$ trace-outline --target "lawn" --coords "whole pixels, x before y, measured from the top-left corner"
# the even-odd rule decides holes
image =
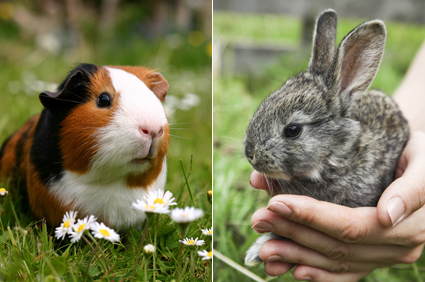
[[[213,85],[214,92],[213,111],[214,132],[213,171],[214,195],[214,248],[224,256],[240,265],[243,265],[244,254],[259,235],[252,230],[250,223],[251,216],[255,210],[266,205],[268,198],[265,192],[252,190],[248,182],[252,168],[244,157],[242,144],[245,131],[251,117],[262,100],[269,94],[280,87],[287,78],[305,69],[309,59],[309,50],[304,51],[299,47],[301,27],[301,19],[292,17],[273,15],[239,14],[234,13],[214,12],[214,40],[220,40],[223,46],[231,46],[236,42],[270,42],[270,44],[286,45],[296,50],[281,57],[274,62],[265,66],[260,75],[244,74],[236,74],[226,68],[222,74],[215,74]],[[387,21],[388,36],[385,54],[381,67],[372,87],[379,88],[389,94],[393,93],[404,75],[415,53],[425,37],[425,27]],[[391,268],[379,269],[370,274],[364,281],[423,281],[425,277],[425,255],[414,265],[398,265]],[[214,281],[254,281],[215,255],[214,260]],[[354,27],[366,19],[340,19],[338,21],[337,42]],[[266,277],[262,265],[251,269],[261,280],[296,281],[290,273],[278,278]]]
[[[35,220],[26,210],[26,204],[22,202],[19,192],[9,189],[9,195],[0,198],[0,281],[152,281],[154,275],[159,281],[169,281],[176,279],[183,281],[210,281],[212,273],[211,261],[201,259],[196,251],[211,250],[211,237],[202,234],[201,230],[212,226],[212,208],[206,193],[212,189],[212,149],[211,36],[196,29],[186,32],[173,32],[154,38],[146,39],[128,20],[128,25],[120,25],[110,34],[97,34],[89,29],[83,32],[86,39],[85,44],[57,52],[49,52],[39,47],[32,36],[23,32],[11,20],[0,17],[0,30],[2,46],[0,50],[0,139],[1,143],[31,116],[43,109],[37,96],[41,91],[53,89],[76,64],[86,62],[101,65],[141,65],[157,69],[168,80],[170,87],[165,105],[171,129],[171,136],[169,150],[167,155],[168,173],[166,189],[172,192],[179,208],[190,206],[203,210],[204,216],[190,224],[188,229],[184,231],[166,215],[155,216],[144,226],[126,231],[116,230],[122,238],[117,244],[94,238],[88,234],[76,244],[67,240],[56,240],[54,231],[41,222]],[[184,237],[197,237],[205,241],[204,246],[185,246],[178,242]],[[155,256],[143,253],[141,248],[147,244],[157,242]],[[193,36],[195,31],[199,40],[194,45],[190,40]]]

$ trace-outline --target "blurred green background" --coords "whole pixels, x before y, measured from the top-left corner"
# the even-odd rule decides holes
[[[243,13],[214,10],[214,80],[213,84],[214,142],[213,158],[214,164],[213,178],[214,184],[214,248],[221,253],[237,263],[243,265],[244,254],[258,236],[251,228],[251,216],[255,210],[266,205],[269,199],[265,192],[250,188],[249,179],[252,169],[243,154],[243,138],[250,119],[261,102],[271,93],[280,87],[287,78],[306,69],[310,57],[311,35],[306,25],[306,20],[299,16],[253,13]],[[425,38],[425,25],[386,21],[388,35],[385,53],[380,69],[372,87],[381,89],[388,94],[393,93],[403,78],[415,53]],[[421,258],[415,265],[398,265],[391,268],[376,270],[363,281],[423,281],[425,277],[425,259]],[[214,281],[254,281],[214,256]],[[338,17],[337,44],[351,30],[368,18],[352,18]],[[263,265],[250,269],[263,280],[295,281],[291,274],[276,278],[265,277]],[[314,18],[307,21],[314,24]],[[269,54],[274,56],[271,60]]]
[[[193,205],[204,210],[205,217],[192,227],[197,228],[211,228],[212,212],[205,193],[212,188],[212,5],[211,0],[182,1],[81,0],[18,0],[0,2],[0,141],[2,142],[30,117],[43,109],[37,95],[42,91],[54,89],[78,63],[91,63],[101,65],[140,65],[156,69],[168,80],[170,86],[165,105],[170,125],[171,135],[169,150],[167,155],[168,175],[166,190],[170,190],[180,201],[178,206]],[[11,226],[12,230],[26,230],[33,241],[27,242],[24,236],[18,244],[37,245],[41,240],[37,230],[27,227],[33,225],[32,218],[22,214],[19,204],[9,205],[18,198],[10,192],[5,204],[0,201],[0,241],[3,247],[0,251],[2,261],[0,279],[7,277],[8,269],[16,258],[9,257],[14,251],[19,255],[20,251],[7,246],[12,243],[7,227]],[[43,279],[42,268],[51,257],[56,257],[54,249],[48,249],[49,254],[40,258],[38,253],[31,254],[25,259],[26,268],[13,271],[42,275],[36,279]],[[203,281],[209,276],[202,263],[202,271],[191,269],[191,275]],[[129,260],[133,258],[133,248],[127,248],[128,253],[118,253]],[[182,167],[188,176],[192,196],[188,190]],[[69,271],[79,275],[78,267]],[[168,230],[174,237],[178,238],[177,233]],[[69,262],[70,268],[74,268],[74,262]],[[131,270],[121,271],[127,275]],[[198,234],[192,229],[190,234]],[[203,246],[209,251],[211,246]],[[75,265],[80,260],[77,255]]]
[[[101,65],[141,65],[157,69],[168,81],[170,86],[165,105],[168,113],[172,136],[168,155],[169,171],[169,185],[173,186],[176,182],[180,182],[180,158],[188,165],[193,157],[192,181],[196,183],[197,189],[204,191],[211,189],[211,103],[211,1],[198,1],[196,5],[165,1],[37,1],[0,2],[0,141],[4,140],[32,115],[41,111],[42,107],[38,99],[38,94],[45,90],[53,90],[76,64],[85,62]]]

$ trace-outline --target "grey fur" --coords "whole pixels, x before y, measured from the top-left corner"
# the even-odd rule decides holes
[[[254,168],[265,175],[270,187],[271,196],[279,194],[296,194],[310,196],[317,199],[351,207],[366,206],[375,206],[384,189],[394,180],[395,169],[400,155],[409,137],[408,125],[394,101],[378,90],[368,90],[377,72],[383,56],[386,38],[386,31],[384,23],[378,20],[368,21],[355,28],[343,39],[335,53],[336,13],[332,10],[327,10],[318,17],[313,42],[312,57],[307,71],[301,73],[290,79],[279,89],[266,98],[255,113],[248,127],[244,141],[246,157]],[[251,266],[261,262],[258,253],[261,245],[268,240],[279,236],[273,234],[267,234],[258,239],[247,253],[245,264]],[[300,125],[302,129],[298,137],[292,138],[286,137],[283,132],[288,125]]]

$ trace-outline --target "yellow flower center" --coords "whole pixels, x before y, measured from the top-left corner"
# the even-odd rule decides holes
[[[212,251],[209,251],[207,255],[210,257],[212,257]]]
[[[208,193],[209,196],[212,196],[212,190],[209,190]]]
[[[154,202],[154,204],[164,204],[164,203],[163,199],[159,198],[156,198]]]
[[[145,208],[146,210],[150,209],[152,212],[155,208],[155,206],[154,205],[150,205],[146,204]]]
[[[78,231],[78,233],[83,231],[86,224],[81,224],[78,228],[77,233]]]
[[[0,188],[0,193],[6,193],[7,192],[5,188]]]
[[[182,216],[184,217],[188,217],[188,214],[187,213],[183,213]]]
[[[108,230],[104,229],[99,229],[99,233],[106,237],[110,237],[110,232],[109,234]]]
[[[208,234],[212,234],[212,230],[210,230],[206,233]]]
[[[195,241],[193,240],[191,240],[186,243],[190,245],[191,245],[195,243]]]
[[[68,219],[68,220],[64,222],[64,226],[62,227],[66,228],[69,228],[70,227],[69,223],[70,219]]]

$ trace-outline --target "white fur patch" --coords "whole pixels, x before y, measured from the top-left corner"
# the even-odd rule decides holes
[[[132,203],[138,199],[142,199],[146,195],[146,191],[141,188],[129,188],[124,181],[120,181],[112,183],[99,185],[85,183],[85,177],[68,171],[66,171],[60,181],[49,184],[50,191],[65,205],[71,205],[72,209],[80,211],[80,216],[90,215],[94,215],[101,221],[105,221],[110,227],[117,228],[127,228],[131,226],[136,227],[144,221],[145,217],[144,213],[132,207]],[[148,191],[164,188],[166,181],[166,159],[164,159],[163,168],[157,179],[148,189]]]

